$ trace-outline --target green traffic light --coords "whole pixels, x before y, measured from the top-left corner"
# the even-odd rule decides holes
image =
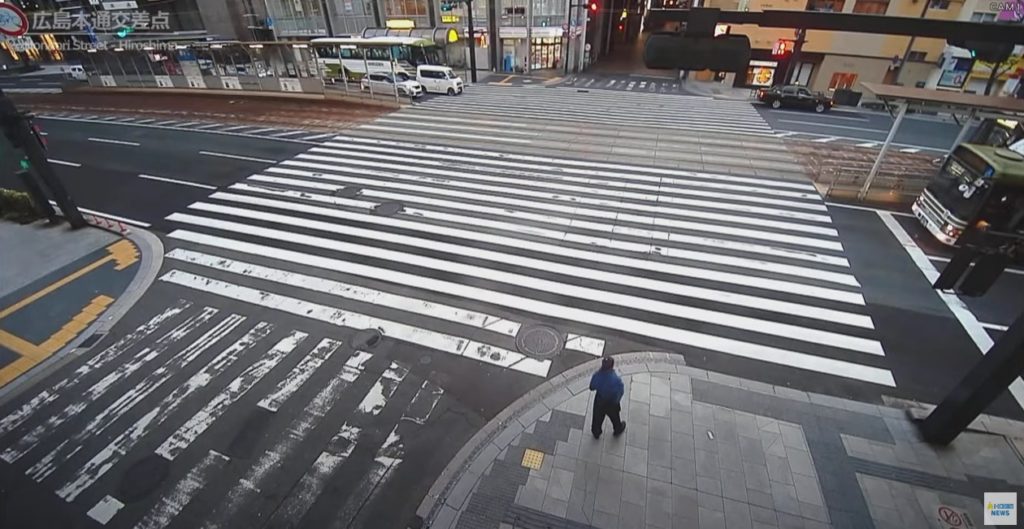
[[[22,170],[29,170],[30,168],[30,163],[27,158],[22,158],[19,163]]]
[[[123,27],[119,29],[118,29],[115,35],[119,38],[125,38],[132,32],[132,28],[128,27]]]

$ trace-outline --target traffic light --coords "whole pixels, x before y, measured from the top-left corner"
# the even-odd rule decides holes
[[[624,31],[624,26],[623,24],[619,24],[618,26],[618,30],[620,31]]]
[[[597,1],[596,0],[592,0],[589,4],[589,9],[591,12],[596,14],[599,10],[599,5]]]
[[[778,39],[773,47],[771,56],[774,58],[784,58],[791,54],[793,50],[793,41],[786,39]]]
[[[1012,43],[1004,43],[984,41],[954,41],[946,40],[950,45],[969,49],[972,58],[982,61],[995,63],[999,63],[1007,60],[1012,54],[1014,47]]]
[[[126,38],[128,35],[134,31],[134,28],[127,26],[125,26],[118,29],[115,34],[117,38],[122,39]]]

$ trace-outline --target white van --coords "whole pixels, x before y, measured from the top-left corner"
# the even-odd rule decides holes
[[[463,80],[455,74],[451,68],[446,66],[430,65],[422,65],[417,67],[417,80],[424,88],[427,92],[440,93],[445,93],[449,95],[462,94],[464,87]]]
[[[87,75],[85,71],[83,66],[79,65],[66,65],[61,67],[61,71],[68,77],[75,80],[82,81],[87,81]]]

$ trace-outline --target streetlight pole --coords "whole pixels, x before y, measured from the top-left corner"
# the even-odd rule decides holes
[[[472,0],[465,0],[467,11],[467,17],[469,37],[468,48],[469,46],[469,61],[471,82],[476,83],[477,81],[476,61],[475,50],[475,31],[473,19],[473,13]]]

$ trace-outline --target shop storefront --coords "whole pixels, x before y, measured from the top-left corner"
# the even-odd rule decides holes
[[[773,86],[777,74],[781,76],[781,72],[779,72],[779,62],[775,61],[761,60],[751,60],[748,66],[745,85],[758,88]]]
[[[530,61],[527,65],[527,27],[501,27],[499,31],[502,52],[500,70],[506,72],[523,72],[527,71],[560,68],[564,59],[563,37],[561,28],[555,27],[534,27],[531,32]]]

